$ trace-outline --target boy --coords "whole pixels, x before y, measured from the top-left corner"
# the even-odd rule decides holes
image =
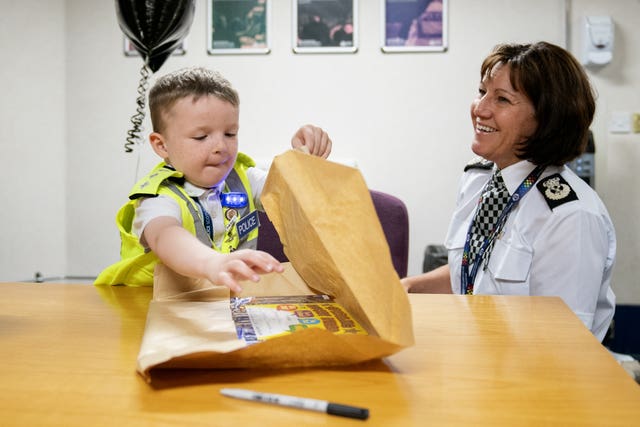
[[[267,253],[255,250],[258,227],[256,208],[262,208],[259,199],[267,174],[255,167],[255,163],[243,153],[238,153],[239,97],[228,81],[218,73],[202,68],[187,68],[166,75],[158,80],[149,92],[149,105],[153,131],[148,138],[153,150],[164,160],[134,186],[127,203],[118,211],[117,220],[122,240],[121,261],[105,269],[97,278],[95,284],[152,285],[155,265],[160,261],[176,272],[189,277],[207,279],[213,283],[226,286],[237,292],[241,291],[240,280],[259,281],[259,274],[283,271],[282,265]],[[326,158],[331,150],[331,141],[322,129],[308,125],[297,130],[291,142],[293,148],[303,148],[311,154]]]

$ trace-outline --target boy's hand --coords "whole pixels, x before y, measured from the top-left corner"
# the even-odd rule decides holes
[[[189,277],[206,279],[217,285],[226,286],[236,292],[243,291],[238,282],[245,280],[259,281],[259,274],[284,271],[284,267],[274,258],[266,252],[246,249],[228,253],[220,253],[205,245],[187,230],[173,217],[161,216],[150,221],[144,230],[143,235],[149,246],[163,263],[176,272]]]
[[[322,129],[313,125],[308,124],[308,125],[303,126],[296,132],[292,138],[291,143],[292,148],[297,149],[301,149],[304,145],[310,154],[321,157],[326,159],[330,154],[332,146],[332,142],[327,133]]]
[[[238,293],[242,291],[239,281],[248,280],[255,282],[260,280],[259,274],[275,272],[280,273],[284,271],[284,267],[274,258],[265,252],[255,250],[243,249],[227,254],[215,253],[215,256],[210,258],[210,262],[207,263],[206,269],[207,279],[217,285],[223,285]]]

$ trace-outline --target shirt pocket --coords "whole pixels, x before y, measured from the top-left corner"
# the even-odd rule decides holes
[[[469,225],[465,218],[462,218],[458,216],[453,216],[451,222],[448,232],[445,238],[444,245],[448,250],[462,250],[464,247],[468,230]]]
[[[488,269],[494,283],[494,285],[499,294],[508,295],[530,295],[530,274],[533,257],[533,250],[523,243],[517,234],[513,234],[509,240],[505,242],[501,239],[496,241],[489,262]]]

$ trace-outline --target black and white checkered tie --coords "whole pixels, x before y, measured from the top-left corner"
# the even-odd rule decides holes
[[[500,215],[509,201],[509,192],[505,185],[500,171],[496,171],[493,175],[490,181],[483,192],[482,199],[474,220],[473,228],[471,233],[470,252],[470,264],[474,263],[476,257],[486,238],[488,238]],[[486,261],[490,255],[495,239],[493,239],[484,254],[483,261]]]

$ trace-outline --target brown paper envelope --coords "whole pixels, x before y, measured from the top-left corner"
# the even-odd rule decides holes
[[[366,185],[359,170],[290,150],[274,160],[262,196],[262,203],[279,234],[291,263],[285,263],[285,273],[263,275],[259,283],[243,282],[242,296],[269,296],[320,293],[332,295],[371,335],[337,335],[322,329],[308,329],[248,346],[237,337],[229,306],[230,291],[226,287],[216,286],[207,281],[183,277],[161,264],[156,269],[154,280],[154,299],[150,302],[145,331],[138,359],[138,370],[149,381],[152,368],[217,368],[326,366],[352,364],[387,356],[413,344],[411,312],[408,299],[393,266],[387,243]]]
[[[331,295],[369,330],[373,330],[382,338],[403,346],[412,345],[414,341],[409,301],[393,266],[389,248],[364,179],[357,169],[325,160],[296,151],[290,150],[274,159],[261,198],[264,208],[279,234],[285,253],[303,280],[319,293]]]
[[[164,266],[158,265],[154,287],[167,291],[172,296],[150,301],[145,331],[138,357],[138,370],[147,381],[151,381],[151,370],[165,368],[192,368],[196,369],[294,367],[347,365],[387,356],[400,350],[404,347],[375,336],[359,335],[336,335],[323,329],[309,329],[249,346],[237,338],[236,331],[229,307],[230,292],[228,288],[195,281],[199,289],[178,294],[173,290],[186,288],[194,279],[179,275]],[[313,293],[296,272],[290,263],[284,263],[285,271],[281,274],[273,273],[262,276],[259,283],[243,282],[243,292],[237,296],[305,295]]]

